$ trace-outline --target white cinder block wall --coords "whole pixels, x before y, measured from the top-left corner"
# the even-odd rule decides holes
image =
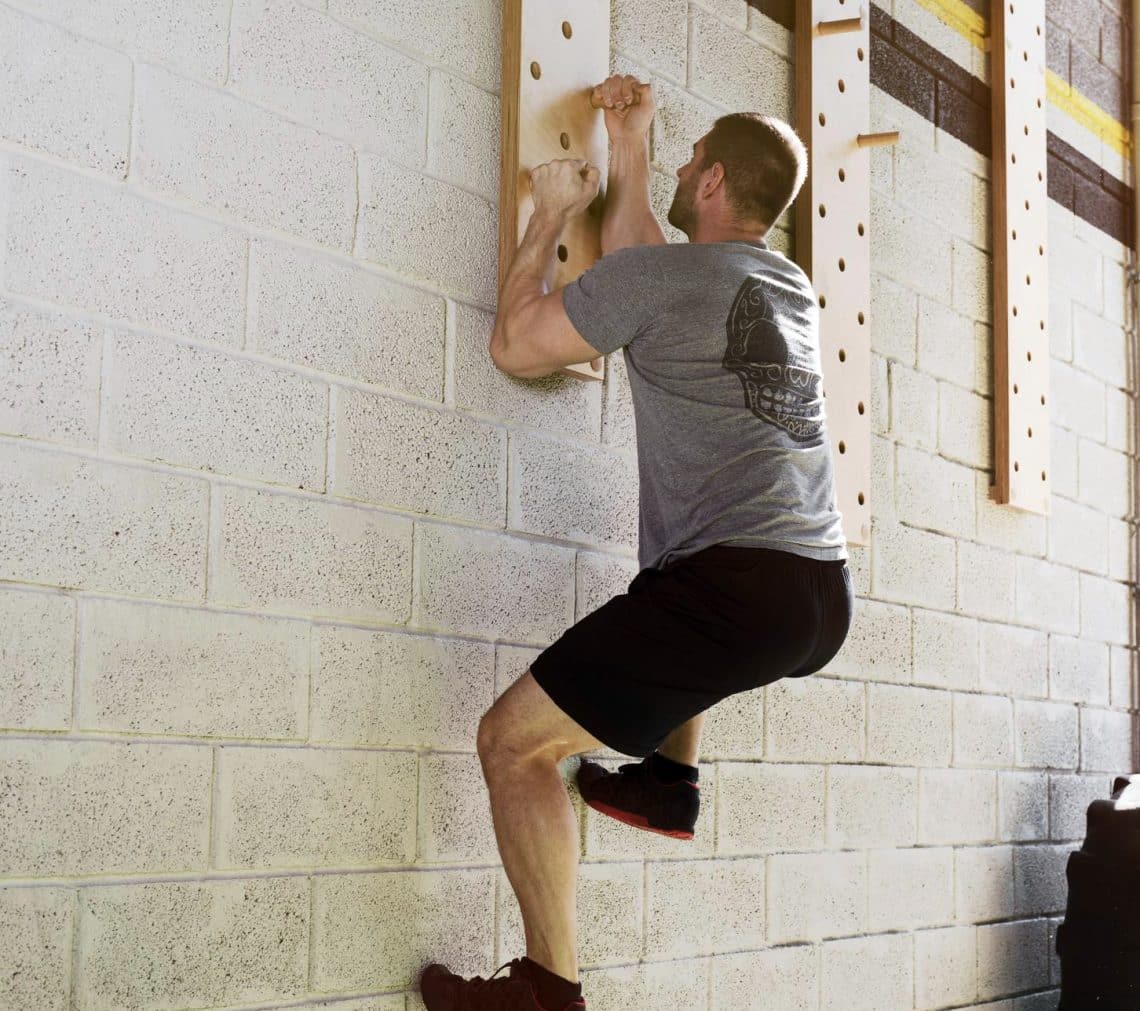
[[[636,574],[637,488],[633,413],[620,354],[602,386],[559,377],[526,382],[498,373],[487,355],[496,284],[500,5],[378,0],[199,0],[191,4],[0,2],[0,490],[0,1008],[11,1009],[334,1007],[348,1011],[418,1011],[417,970],[430,959],[482,976],[523,952],[519,911],[499,862],[474,742],[478,717],[544,646]],[[702,765],[704,807],[693,844],[636,832],[583,808],[579,947],[591,1010],[1053,1009],[1060,973],[1051,942],[1065,905],[1064,860],[1084,835],[1083,808],[1131,765],[1127,510],[1132,417],[1124,357],[1125,248],[1051,204],[1053,493],[1050,518],[999,508],[987,499],[992,435],[988,162],[875,88],[872,127],[902,129],[901,144],[873,152],[873,543],[850,550],[859,601],[849,642],[824,674],[733,698],[709,718]],[[660,108],[653,138],[653,198],[662,221],[689,146],[722,112],[752,108],[792,118],[791,35],[742,0],[614,0],[613,69],[653,80]],[[1102,149],[1050,107],[1050,128],[1097,158]]]

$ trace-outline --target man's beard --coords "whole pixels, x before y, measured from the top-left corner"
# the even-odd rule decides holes
[[[671,225],[684,233],[691,238],[692,234],[693,216],[692,189],[679,182],[671,206],[667,215],[667,220]]]

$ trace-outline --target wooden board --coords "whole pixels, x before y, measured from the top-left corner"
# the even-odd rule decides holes
[[[991,499],[1031,512],[1050,513],[1049,362],[1047,244],[1047,176],[1044,0],[1008,0],[994,6],[992,25],[992,181],[994,341],[995,484],[990,487]]]
[[[870,277],[869,232],[870,200],[870,152],[857,141],[869,128],[869,9],[848,0],[796,0],[796,131],[809,150],[809,173],[795,204],[795,258],[811,280],[820,304],[820,340],[826,422],[832,445],[838,505],[849,544],[869,544],[871,520]],[[821,31],[820,22],[850,21],[858,16],[858,30]]]
[[[509,264],[523,237],[534,208],[529,185],[529,172],[535,166],[559,158],[581,158],[600,168],[603,191],[608,170],[608,140],[603,113],[590,107],[592,87],[609,77],[610,43],[610,0],[505,0],[503,11],[499,252],[498,288],[501,292]],[[601,256],[602,191],[587,211],[570,220],[561,237],[547,289],[553,291],[575,280]],[[604,377],[602,357],[559,370],[577,378],[600,380]]]

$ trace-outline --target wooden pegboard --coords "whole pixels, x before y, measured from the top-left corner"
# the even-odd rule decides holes
[[[590,97],[594,86],[609,77],[610,41],[610,0],[505,0],[503,11],[499,252],[498,291],[502,289],[508,266],[523,237],[534,208],[528,173],[537,165],[559,158],[582,158],[599,168],[602,181],[598,199],[583,213],[570,220],[560,239],[552,277],[546,278],[551,292],[575,280],[601,256],[602,201],[608,169],[608,140],[603,114],[592,107]],[[603,357],[588,363],[567,366],[559,371],[578,378],[600,380],[604,377]]]
[[[820,345],[824,382],[826,422],[832,445],[838,507],[849,544],[869,544],[871,520],[870,333],[870,145],[895,142],[898,134],[869,135],[869,7],[845,0],[796,0],[796,129],[809,151],[809,172],[795,204],[795,257],[811,280],[820,305]]]
[[[990,487],[991,499],[1033,512],[1050,513],[1049,362],[1047,244],[1047,176],[1044,0],[1007,0],[994,6],[991,20],[993,253],[995,452],[995,484]]]

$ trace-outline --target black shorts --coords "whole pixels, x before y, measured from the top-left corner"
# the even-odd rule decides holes
[[[847,560],[817,560],[779,550],[718,544],[671,562],[662,569],[643,568],[623,592],[577,622],[535,659],[530,668],[535,679],[563,711],[608,747],[625,755],[644,757],[654,752],[672,730],[730,695],[763,686],[784,677],[803,677],[821,669],[839,652],[850,627],[855,602]]]

